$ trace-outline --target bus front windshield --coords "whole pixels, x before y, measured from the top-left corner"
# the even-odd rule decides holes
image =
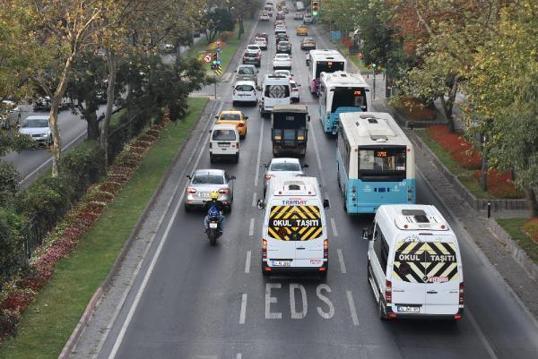
[[[363,180],[399,181],[400,181],[406,178],[406,146],[376,146],[374,147],[370,146],[366,147],[359,147],[359,173],[358,177]]]
[[[332,106],[330,111],[334,113],[339,107],[359,107],[363,111],[367,111],[366,100],[366,93],[364,88],[335,88],[333,91]]]
[[[316,63],[316,79],[319,79],[320,77],[321,72],[332,73],[338,71],[344,71],[345,69],[344,62],[338,61],[320,61]]]

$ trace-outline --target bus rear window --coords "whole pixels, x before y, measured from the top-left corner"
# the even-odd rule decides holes
[[[298,129],[305,128],[307,124],[307,115],[303,113],[283,113],[273,112],[273,129]]]
[[[328,61],[321,61],[316,63],[316,78],[319,79],[321,72],[334,73],[332,72],[340,71],[344,71],[344,62]]]
[[[363,111],[367,111],[366,104],[366,94],[365,89],[361,88],[335,88],[333,92],[333,100],[332,105],[331,112],[335,112],[337,108],[342,107],[359,107]]]
[[[359,147],[359,179],[384,180],[403,180],[406,176],[406,146],[401,146],[383,147],[377,146],[375,147]]]

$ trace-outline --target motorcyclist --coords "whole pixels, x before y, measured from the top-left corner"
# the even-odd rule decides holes
[[[206,231],[209,227],[209,222],[217,219],[219,227],[218,226],[219,230],[222,234],[223,228],[224,216],[222,212],[223,208],[221,202],[217,200],[219,196],[218,192],[214,191],[210,195],[211,200],[207,214],[204,220],[204,224]]]

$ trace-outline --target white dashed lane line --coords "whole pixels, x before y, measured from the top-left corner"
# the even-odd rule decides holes
[[[251,261],[251,250],[247,251],[245,265],[245,273],[250,273]]]
[[[338,232],[336,226],[336,224],[334,218],[333,219],[332,216],[330,220],[333,233],[334,237],[338,237]]]
[[[348,302],[350,309],[350,313],[352,321],[354,326],[359,326],[359,322],[356,310],[355,304],[353,298],[352,292],[350,291],[346,291]]]
[[[254,233],[254,226],[255,222],[254,218],[252,218],[250,219],[249,232],[249,237],[252,237]]]
[[[239,322],[239,324],[245,324],[246,318],[247,297],[247,296],[246,292],[242,294],[241,306]]]
[[[337,250],[337,253],[340,265],[340,269],[342,274],[346,274],[347,272],[343,256],[343,253],[341,249],[339,247]]]

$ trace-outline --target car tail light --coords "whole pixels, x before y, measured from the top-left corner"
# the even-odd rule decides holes
[[[328,258],[328,251],[329,249],[328,240],[326,240],[328,239],[324,240],[323,245],[323,252],[324,258]]]
[[[231,191],[227,188],[222,188],[221,190],[220,188],[218,192],[221,194],[227,194]]]
[[[192,187],[188,187],[187,189],[187,193],[193,194],[197,192],[195,188]]]
[[[231,145],[231,148],[235,148],[236,146],[235,142],[234,144],[233,142]]]
[[[234,87],[233,92],[234,97],[236,95],[236,91]]]
[[[459,305],[462,306],[463,306],[464,302],[464,284],[462,281],[459,286]]]
[[[267,259],[267,240],[263,239],[262,240],[262,257],[263,259]]]
[[[239,123],[238,126],[239,127],[244,127],[244,124],[243,123]]]
[[[386,281],[385,296],[385,300],[387,304],[393,303],[392,302],[392,285],[391,281],[387,280]]]
[[[270,175],[265,175],[265,179],[268,180],[269,180],[274,176]]]

